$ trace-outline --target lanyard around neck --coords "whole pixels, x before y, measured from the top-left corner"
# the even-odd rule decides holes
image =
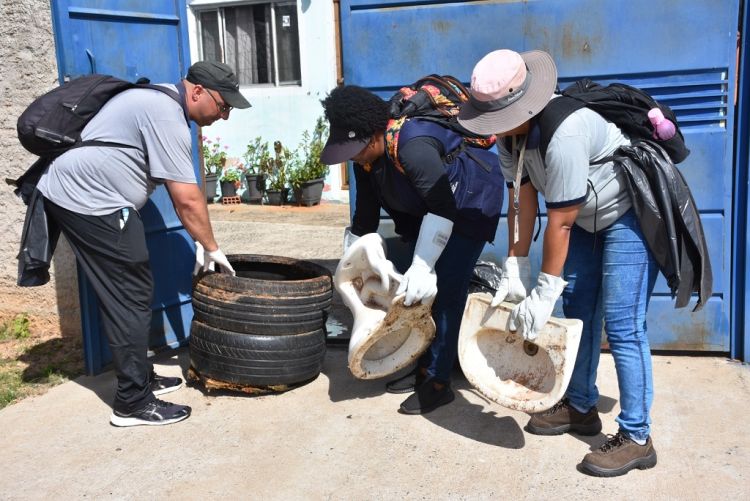
[[[527,136],[525,135],[521,136],[520,145],[518,143],[518,136],[514,135],[512,138],[512,157],[516,164],[516,175],[513,183],[514,191],[513,203],[514,215],[514,237],[513,244],[517,243],[519,239],[520,201],[520,191],[524,157],[526,148]]]

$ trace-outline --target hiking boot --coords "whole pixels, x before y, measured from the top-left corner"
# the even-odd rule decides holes
[[[596,406],[592,407],[587,413],[581,413],[571,406],[567,399],[562,399],[550,409],[542,413],[532,415],[531,418],[525,428],[527,432],[538,435],[559,435],[568,432],[574,432],[578,434],[591,436],[600,433],[602,426]]]
[[[425,381],[426,377],[417,366],[407,374],[399,378],[386,383],[386,392],[396,394],[411,393]]]
[[[650,436],[644,445],[639,445],[619,431],[615,436],[608,435],[607,440],[599,449],[586,455],[579,466],[581,471],[592,476],[611,477],[623,475],[635,468],[646,469],[654,467],[657,462],[657,456]]]
[[[440,389],[436,389],[434,385],[431,381],[427,381],[418,387],[415,392],[402,403],[399,411],[404,414],[408,414],[412,415],[419,414],[425,414],[432,411],[441,406],[449,403],[454,400],[455,396],[449,385],[445,385]]]
[[[155,372],[151,372],[149,385],[152,392],[156,396],[168,393],[180,389],[183,383],[182,379],[178,377],[169,377],[157,375]]]
[[[185,419],[190,416],[191,410],[189,406],[174,404],[157,399],[146,404],[142,407],[130,413],[125,413],[115,410],[110,418],[110,423],[115,426],[120,427],[125,427],[143,425],[165,425],[175,423]]]

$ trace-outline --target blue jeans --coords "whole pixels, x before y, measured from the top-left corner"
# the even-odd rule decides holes
[[[471,239],[460,234],[453,232],[446,246],[436,264],[437,284],[438,291],[432,307],[432,317],[436,325],[435,338],[428,349],[419,360],[418,367],[427,368],[427,377],[444,384],[449,384],[451,372],[457,357],[457,346],[460,326],[466,302],[471,277],[476,263],[484,247],[485,242]]]
[[[599,397],[596,381],[600,352],[602,326],[604,328],[614,361],[618,380],[621,411],[616,419],[622,432],[633,439],[644,440],[650,435],[650,410],[653,398],[652,363],[647,335],[646,316],[649,301],[658,272],[658,267],[644,240],[637,218],[631,209],[609,227],[594,234],[588,232],[577,226],[572,228],[567,260],[565,264],[564,277],[568,282],[563,293],[563,309],[566,317],[582,319],[583,331],[574,369],[566,395],[572,405],[580,410],[589,409],[597,404]]]

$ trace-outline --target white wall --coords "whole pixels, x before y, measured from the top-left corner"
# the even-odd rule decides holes
[[[297,0],[298,9],[302,86],[283,86],[241,87],[241,92],[253,104],[251,108],[244,110],[233,110],[227,122],[222,120],[209,127],[203,128],[203,135],[211,139],[221,137],[221,143],[229,146],[228,152],[230,157],[241,157],[247,143],[259,135],[270,144],[280,139],[284,145],[293,148],[299,143],[303,130],[312,130],[318,116],[324,114],[320,101],[336,84],[336,63],[334,17],[334,6],[331,0]],[[230,5],[234,3],[247,3],[247,0],[214,1],[208,0],[189,0],[188,25],[192,62],[200,60],[198,49],[199,41],[195,15],[191,7],[210,5]],[[341,175],[339,166],[332,166],[326,181],[326,191],[323,197],[330,200],[348,201],[348,191],[341,191]]]

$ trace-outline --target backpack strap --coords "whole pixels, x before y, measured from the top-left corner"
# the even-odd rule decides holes
[[[420,117],[414,121],[404,117],[397,119],[391,119],[388,124],[385,135],[386,149],[386,154],[400,173],[406,173],[398,158],[398,145],[401,141],[406,142],[416,137],[429,136],[439,141],[448,152],[441,156],[444,163],[452,163],[458,155],[465,151],[467,155],[485,171],[491,172],[492,167],[472,153],[469,146],[476,146],[467,143],[467,139],[450,127],[446,127],[442,121],[431,120]],[[405,127],[407,123],[410,123],[409,127]]]
[[[19,177],[15,179],[7,178],[5,180],[8,185],[17,187],[15,191],[18,196],[20,190],[26,185],[33,188],[44,171],[52,161],[66,151],[80,147],[91,146],[113,147],[126,148],[139,148],[135,146],[122,143],[94,140],[89,140],[87,141],[79,141],[63,151],[55,155],[40,157]],[[144,88],[156,90],[169,96],[179,104],[185,113],[187,120],[187,112],[184,105],[184,100],[179,93],[163,86],[147,83],[147,79],[141,79],[137,83],[133,84],[132,88]]]
[[[179,93],[163,86],[147,83],[138,83],[142,81],[140,80],[133,85],[132,89],[149,89],[161,92],[167,95],[180,105],[187,120],[187,110],[185,109],[184,100]],[[139,147],[122,143],[104,141],[90,140],[83,141],[83,139],[67,149],[74,149],[79,147],[90,146],[112,147],[129,148],[137,148]]]
[[[546,156],[547,148],[556,130],[560,125],[568,116],[576,111],[585,107],[586,103],[581,100],[563,95],[550,100],[546,107],[535,117],[540,130],[540,137],[539,150],[543,160]]]

